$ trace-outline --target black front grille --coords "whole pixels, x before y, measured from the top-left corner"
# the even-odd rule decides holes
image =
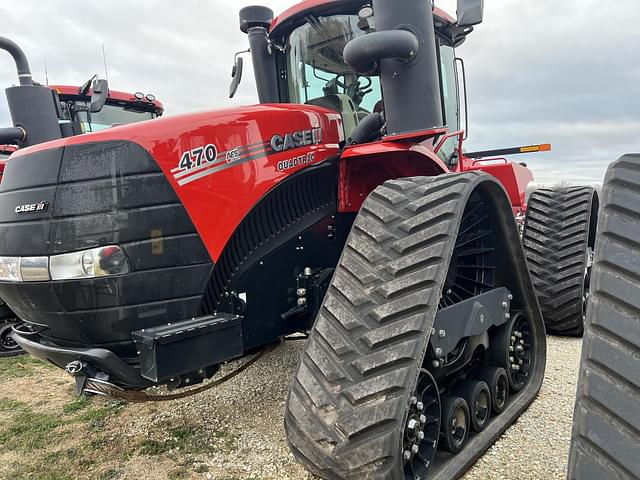
[[[126,275],[94,279],[24,283],[0,283],[0,295],[21,319],[44,327],[43,335],[56,342],[69,345],[104,345],[121,342],[131,344],[131,331],[177,321],[196,315],[212,266],[211,259],[185,209],[156,162],[146,150],[133,142],[113,141],[74,145],[9,159],[0,188],[0,255],[15,256],[51,255],[111,244],[122,245],[132,270]],[[43,202],[48,202],[46,211],[20,214],[14,212],[16,205]]]

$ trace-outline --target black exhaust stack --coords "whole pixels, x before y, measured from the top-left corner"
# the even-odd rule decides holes
[[[22,49],[14,42],[4,37],[0,37],[0,49],[7,51],[14,59],[19,77],[20,85],[8,88],[5,91],[10,112],[15,128],[0,129],[0,137],[7,143],[15,143],[20,147],[25,147],[60,138],[62,137],[58,119],[57,103],[54,92],[48,88],[33,83],[29,63]]]
[[[432,4],[432,0],[373,0],[376,31],[353,40],[346,45],[344,52],[345,61],[361,75],[378,73],[380,77],[384,101],[384,108],[388,134],[392,135],[412,132],[442,126],[443,122],[438,63]]]
[[[267,7],[259,6],[248,6],[240,10],[240,30],[248,35],[257,89],[260,103],[279,103],[278,81],[275,58],[275,53],[268,37],[268,30],[273,20],[273,11]]]

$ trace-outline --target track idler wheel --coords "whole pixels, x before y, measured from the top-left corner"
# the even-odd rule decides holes
[[[498,329],[491,338],[491,344],[489,352],[490,364],[502,367],[506,370],[511,389],[516,392],[522,389],[528,380],[535,350],[533,344],[533,339],[531,326],[526,316],[521,311],[511,317],[509,321]]]
[[[429,470],[435,458],[440,429],[441,406],[439,392],[436,382],[429,371],[422,369],[413,395],[410,400],[409,412],[405,428],[405,435],[403,443],[403,455],[405,462],[404,471],[406,480],[410,480],[426,478]]]
[[[491,392],[489,387],[485,381],[464,381],[452,386],[451,393],[465,399],[469,408],[471,428],[476,432],[482,431],[489,421],[491,414]]]
[[[441,436],[442,446],[451,453],[456,454],[462,450],[469,436],[470,422],[470,412],[468,403],[463,397],[446,397],[443,403],[442,414],[442,422]]]
[[[10,337],[14,323],[7,323],[3,324],[0,324],[0,357],[12,356],[24,353],[20,346]]]
[[[502,413],[507,403],[509,392],[509,380],[505,369],[500,367],[485,367],[478,371],[474,376],[474,377],[483,381],[488,385],[491,395],[491,405],[493,413],[496,415]]]

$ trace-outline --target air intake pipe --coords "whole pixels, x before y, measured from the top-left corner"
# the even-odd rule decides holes
[[[347,44],[344,50],[345,61],[357,72],[364,75],[379,73],[384,101],[384,111],[389,135],[407,133],[442,126],[443,122],[435,32],[431,0],[373,0],[376,31],[353,40]]]
[[[0,49],[7,51],[14,59],[19,77],[20,85],[9,88],[5,90],[10,113],[15,129],[5,129],[1,136],[6,138],[20,134],[15,140],[19,147],[24,147],[33,145],[62,137],[59,122],[57,104],[53,91],[49,88],[34,84],[26,55],[16,43],[6,37],[0,37]]]
[[[260,103],[279,103],[278,81],[274,51],[268,36],[268,30],[273,20],[273,11],[267,7],[257,6],[249,6],[240,10],[240,30],[248,35],[256,84]]]

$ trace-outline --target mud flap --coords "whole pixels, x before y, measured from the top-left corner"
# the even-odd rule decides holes
[[[624,156],[609,166],[604,182],[591,282],[591,295],[587,311],[570,452],[568,476],[570,480],[585,480],[619,478],[640,478],[640,370],[639,366],[640,348],[640,154]]]
[[[285,413],[285,427],[292,452],[311,471],[325,479],[388,479],[423,478],[405,474],[408,452],[403,452],[403,438],[412,395],[425,357],[463,214],[472,196],[482,198],[492,215],[501,269],[496,275],[496,287],[507,287],[514,295],[512,306],[530,318],[533,362],[524,388],[512,396],[503,413],[492,418],[485,429],[471,438],[461,452],[455,455],[439,453],[424,478],[443,480],[460,477],[533,401],[541,386],[545,367],[546,345],[544,325],[529,275],[517,228],[507,196],[500,184],[487,174],[477,172],[433,177],[418,177],[388,181],[369,195],[357,217],[306,346],[290,390]]]

